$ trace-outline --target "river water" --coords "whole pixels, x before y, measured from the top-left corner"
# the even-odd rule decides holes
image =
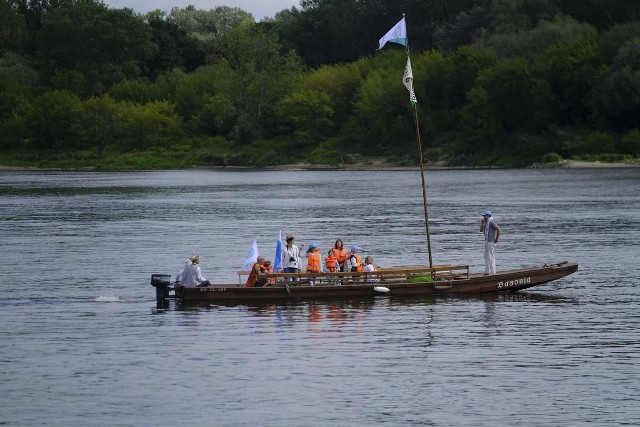
[[[458,425],[493,426],[639,425],[640,419],[640,268],[638,263],[640,232],[640,169],[595,169],[426,171],[433,263],[465,263],[475,272],[483,269],[482,235],[478,231],[481,210],[491,209],[504,234],[497,248],[498,269],[565,261],[578,261],[581,270],[566,278],[521,293],[483,297],[398,300],[383,296],[364,301],[188,307],[171,302],[168,310],[157,310],[151,273],[175,274],[189,254],[200,254],[204,274],[211,282],[234,282],[254,239],[261,253],[272,260],[278,232],[294,234],[298,243],[317,242],[324,253],[338,236],[348,245],[358,244],[382,266],[428,262],[419,171],[210,171],[96,172],[0,171],[0,256],[3,276],[0,340],[0,425],[96,426],[185,425],[246,426]]]

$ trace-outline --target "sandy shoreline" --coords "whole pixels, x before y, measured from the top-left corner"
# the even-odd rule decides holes
[[[640,167],[640,163],[636,162],[637,163],[620,162],[614,163],[602,162],[598,161],[592,162],[582,162],[576,161],[568,160],[560,163],[557,167],[572,168],[609,168],[632,167]]]

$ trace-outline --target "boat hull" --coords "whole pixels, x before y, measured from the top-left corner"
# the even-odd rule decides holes
[[[294,285],[282,285],[262,287],[247,287],[239,285],[217,285],[193,288],[176,288],[175,297],[187,302],[231,302],[264,300],[317,299],[329,298],[338,299],[369,298],[377,295],[396,296],[454,296],[523,290],[559,279],[578,271],[578,265],[574,263],[561,263],[552,265],[503,271],[492,275],[472,274],[427,282],[419,282],[401,281],[388,283],[383,281],[351,284]]]

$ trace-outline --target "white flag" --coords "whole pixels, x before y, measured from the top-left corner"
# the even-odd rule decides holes
[[[247,257],[241,269],[243,271],[251,270],[251,269],[257,260],[258,254],[258,246],[256,241],[253,241],[253,242]]]
[[[404,16],[400,21],[379,40],[379,50],[388,42],[392,42],[400,44],[406,46],[407,42],[406,25]]]
[[[413,105],[417,103],[417,98],[416,98],[413,86],[413,80],[412,67],[410,62],[410,58],[408,58],[406,67],[403,79],[403,83],[409,91],[410,95],[410,101]]]
[[[407,90],[412,91],[413,87],[413,80],[412,67],[410,62],[410,58],[408,58],[407,61],[405,72],[404,71],[403,83],[407,89]]]

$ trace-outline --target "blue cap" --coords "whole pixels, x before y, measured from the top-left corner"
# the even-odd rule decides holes
[[[315,242],[311,242],[309,245],[309,249],[318,248],[318,246]]]
[[[356,245],[354,245],[351,247],[351,251],[358,251],[362,249],[362,248]]]
[[[482,212],[482,216],[487,215],[491,216],[492,214],[493,213],[489,210],[485,210]]]

